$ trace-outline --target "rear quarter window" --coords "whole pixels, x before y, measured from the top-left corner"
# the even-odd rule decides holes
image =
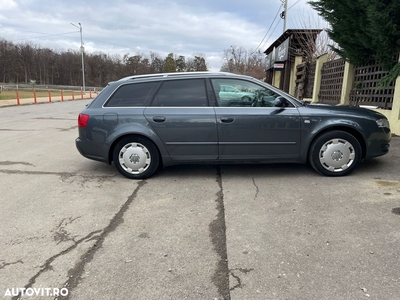
[[[156,82],[150,82],[148,83],[140,83],[126,84],[119,87],[113,94],[104,106],[108,107],[130,107],[145,106],[151,99],[154,94],[157,86],[160,83]]]

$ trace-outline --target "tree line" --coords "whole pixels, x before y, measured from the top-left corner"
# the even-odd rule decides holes
[[[37,84],[48,85],[63,85],[80,86],[82,82],[82,69],[81,52],[77,50],[57,51],[29,43],[15,43],[2,39],[0,43],[0,82],[19,84],[23,83],[28,84],[33,81]],[[87,86],[103,87],[110,81],[114,81],[127,76],[136,75],[169,72],[183,72],[208,71],[208,65],[204,54],[194,54],[189,57],[169,53],[165,58],[155,52],[151,52],[147,55],[142,53],[132,55],[128,53],[122,56],[106,54],[97,51],[97,53],[84,53],[85,75],[85,81]],[[247,50],[242,47],[230,46],[230,48],[223,51],[222,71],[248,75],[261,79],[265,77],[265,55],[260,51]]]
[[[81,53],[77,50],[57,51],[28,43],[22,43],[16,44],[3,39],[0,42],[0,82],[18,84],[25,83],[27,84],[33,81],[37,84],[56,85],[67,85],[78,86],[82,84],[82,66]],[[99,53],[85,53],[84,59],[85,69],[85,80],[87,86],[104,87],[109,81],[114,81],[127,76],[134,75],[169,72],[177,72],[207,71],[208,69],[205,57],[201,54],[195,54],[190,57],[169,53],[165,58],[155,52],[151,52],[147,55],[140,53],[133,55],[126,54],[122,56]]]

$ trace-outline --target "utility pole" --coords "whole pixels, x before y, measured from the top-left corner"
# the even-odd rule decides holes
[[[288,0],[281,0],[282,4],[283,4],[284,10],[281,14],[280,17],[284,20],[283,31],[284,32],[286,31],[286,27],[287,15],[287,10],[288,10],[287,8]]]
[[[83,92],[85,92],[85,75],[84,58],[84,50],[82,34],[82,27],[81,23],[77,23],[80,25],[78,26],[72,23],[70,24],[73,25],[73,26],[79,28],[80,33],[81,45],[80,49],[82,58],[82,67],[83,85]]]

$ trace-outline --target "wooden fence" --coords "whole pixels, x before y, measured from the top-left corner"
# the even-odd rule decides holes
[[[378,85],[381,79],[389,73],[384,71],[378,62],[374,62],[373,64],[364,65],[355,67],[355,75],[353,87],[350,93],[350,103],[354,106],[365,105],[379,108],[388,109],[392,109],[393,100],[394,96],[395,82],[393,82],[388,86],[384,88],[379,88]],[[398,56],[394,57],[395,61],[398,61]]]
[[[336,104],[340,103],[343,82],[345,63],[345,59],[338,59],[336,60],[330,61],[323,64],[321,72],[321,81],[319,97],[319,102],[329,104]]]
[[[306,81],[304,97],[307,98],[312,98],[313,94],[313,90],[315,77],[316,69],[316,63],[315,61],[307,65],[307,77]]]
[[[315,83],[316,66],[315,62],[307,64],[303,63],[297,66],[296,83],[296,91],[295,95],[299,98],[313,98],[313,90],[314,84],[319,84],[320,88],[318,96],[318,102],[337,105],[341,102],[343,82],[345,69],[345,59],[338,59],[326,62],[322,64],[320,81]],[[373,63],[354,67],[354,73],[348,74],[348,76],[353,76],[354,80],[351,86],[349,98],[351,106],[358,106],[362,105],[391,110],[393,105],[395,85],[394,81],[388,86],[384,88],[377,87],[382,78],[389,73],[383,70],[381,66],[377,61]],[[394,62],[399,61],[399,55],[396,55],[392,57]],[[303,88],[302,93],[298,93],[299,88]]]

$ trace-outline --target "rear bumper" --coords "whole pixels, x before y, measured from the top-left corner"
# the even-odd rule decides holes
[[[86,142],[80,138],[79,137],[75,140],[75,144],[77,149],[81,155],[89,159],[98,161],[110,164],[110,163],[107,156],[98,155],[99,151],[97,147],[92,146],[90,143]]]

